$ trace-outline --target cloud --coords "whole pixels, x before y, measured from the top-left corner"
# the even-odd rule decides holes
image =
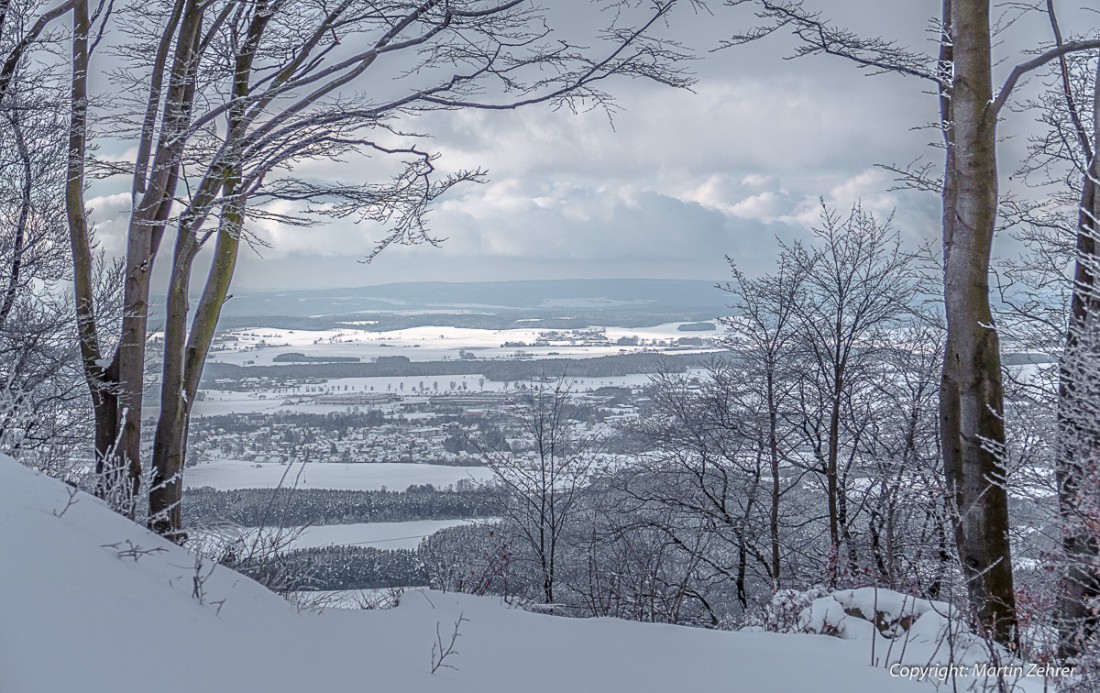
[[[727,175],[719,173],[710,176],[698,186],[689,189],[677,197],[686,201],[694,201],[707,208],[719,211],[726,215],[743,219],[753,219],[769,223],[779,220],[790,208],[791,204],[789,191],[783,188],[777,176],[749,175],[737,180]]]
[[[926,146],[938,133],[912,130],[937,118],[937,101],[917,83],[889,76],[868,78],[844,61],[826,56],[785,62],[794,44],[784,35],[734,50],[706,52],[753,18],[720,11],[716,18],[704,13],[678,18],[670,29],[701,52],[694,92],[673,90],[639,80],[608,83],[621,108],[610,120],[602,110],[577,114],[534,107],[506,113],[468,110],[434,112],[397,124],[400,131],[431,133],[430,140],[416,138],[419,148],[441,153],[438,170],[488,169],[489,184],[459,186],[438,203],[430,218],[433,234],[446,240],[442,246],[393,247],[367,267],[360,263],[385,230],[344,219],[300,229],[273,221],[253,221],[249,229],[271,246],[243,254],[238,277],[240,286],[341,286],[421,278],[446,280],[570,276],[720,277],[725,271],[724,254],[735,256],[744,267],[765,272],[776,253],[775,237],[798,238],[817,222],[821,200],[843,210],[858,202],[882,217],[896,210],[895,222],[914,242],[938,234],[938,203],[933,196],[891,191],[891,180],[874,164],[908,162],[921,155],[940,156]],[[904,44],[928,49],[925,18],[939,8],[906,2],[881,13],[881,3],[860,0],[826,3],[837,22],[866,35],[900,36]],[[356,156],[342,162],[314,161],[300,166],[295,174],[314,179],[366,183],[389,170],[384,156]],[[118,249],[129,195],[104,194],[91,201],[104,245]],[[409,144],[412,140],[387,133],[386,144]]]
[[[89,218],[95,229],[95,236],[100,248],[112,255],[120,255],[125,252],[126,244],[125,238],[128,226],[131,203],[130,193],[116,193],[96,196],[86,199],[86,205],[90,211]]]

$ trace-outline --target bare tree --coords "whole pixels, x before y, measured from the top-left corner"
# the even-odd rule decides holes
[[[889,71],[926,80],[935,85],[939,96],[946,159],[942,183],[932,186],[941,193],[943,209],[944,292],[948,328],[940,396],[942,444],[946,477],[957,505],[956,541],[977,622],[1000,643],[1017,642],[1004,460],[1003,391],[998,337],[989,302],[989,267],[998,206],[998,182],[996,170],[997,120],[1023,76],[1069,53],[1100,48],[1100,39],[1062,42],[1016,64],[998,91],[994,92],[992,76],[992,34],[989,0],[942,0],[940,53],[934,59],[881,38],[865,38],[834,26],[796,0],[728,0],[731,5],[753,4],[768,23],[755,31],[734,37],[728,45],[736,45],[787,28],[802,40],[798,55],[828,54],[841,56],[873,72]]]
[[[755,279],[749,278],[728,258],[733,280],[718,286],[732,297],[731,307],[735,317],[724,318],[722,322],[728,328],[727,345],[735,353],[746,373],[744,381],[750,388],[756,383],[755,397],[765,415],[765,422],[756,430],[761,445],[767,452],[770,477],[769,509],[770,569],[773,591],[780,589],[782,581],[780,519],[782,498],[785,493],[781,467],[789,463],[794,429],[785,419],[794,394],[792,347],[796,338],[797,304],[800,297],[802,277],[784,255],[776,273]]]
[[[455,184],[482,179],[483,171],[438,172],[435,157],[408,128],[410,118],[427,112],[469,109],[507,110],[540,103],[572,109],[608,106],[611,98],[602,86],[614,76],[650,79],[677,87],[690,83],[681,70],[683,51],[657,34],[672,12],[688,0],[659,0],[644,5],[618,1],[609,26],[595,36],[599,49],[587,50],[551,32],[551,13],[519,0],[464,0],[297,2],[282,0],[176,0],[167,4],[117,7],[106,0],[72,0],[72,69],[66,202],[74,269],[76,309],[84,371],[95,405],[97,467],[108,483],[139,493],[142,394],[152,271],[167,232],[175,232],[166,310],[160,398],[152,460],[155,476],[150,498],[151,526],[169,536],[181,538],[179,509],[189,416],[214,331],[229,290],[241,242],[249,242],[248,221],[262,219],[303,226],[327,218],[350,218],[386,227],[374,254],[395,243],[439,242],[426,231],[425,216],[433,201]],[[134,145],[136,162],[118,173],[129,178],[132,201],[127,238],[124,319],[113,349],[94,309],[91,287],[92,248],[84,199],[89,169],[89,135],[92,127],[109,127]],[[380,160],[369,183],[339,183],[296,175],[296,168],[304,161],[335,161],[370,156]],[[119,97],[114,107],[88,90],[99,39],[120,31],[127,38],[115,49],[122,66],[111,76]],[[197,254],[211,245],[213,258],[197,305],[190,306],[190,284]]]
[[[501,510],[508,524],[532,551],[537,562],[543,600],[548,604],[554,603],[559,553],[581,497],[588,485],[590,474],[599,452],[599,438],[585,430],[577,419],[570,383],[560,377],[553,385],[541,381],[523,395],[515,412],[525,436],[523,444],[527,449],[519,451],[494,451],[482,449],[482,457],[505,492]]]
[[[1095,66],[1091,110],[1092,132],[1086,129],[1069,85],[1068,66],[1061,60],[1064,94],[1081,151],[1081,182],[1077,217],[1072,297],[1063,355],[1060,363],[1058,417],[1059,443],[1057,464],[1058,496],[1063,525],[1063,547],[1067,562],[1067,573],[1059,617],[1061,634],[1060,649],[1062,656],[1080,655],[1083,644],[1095,635],[1100,621],[1092,604],[1100,595],[1100,537],[1094,525],[1096,510],[1095,489],[1100,477],[1096,453],[1100,448],[1100,426],[1097,422],[1100,402],[1100,230],[1100,156],[1100,59]],[[1060,43],[1061,38],[1052,10],[1052,23]]]
[[[624,480],[634,481],[634,469],[621,469],[597,481],[598,487],[585,497],[590,514],[582,519],[587,536],[583,542],[584,561],[581,575],[568,583],[571,592],[579,595],[580,602],[590,614],[653,622],[706,624],[713,627],[720,623],[721,600],[728,582],[726,574],[709,568],[705,562],[714,549],[724,543],[707,525],[705,519],[683,517],[674,507],[661,507],[634,496],[635,488],[623,488]]]
[[[889,332],[888,343],[879,351],[872,383],[852,406],[854,417],[866,422],[857,445],[869,483],[861,503],[866,507],[868,546],[876,584],[938,598],[954,566],[950,545],[952,515],[942,480],[942,458],[939,452],[937,401],[944,329],[939,311],[916,310]]]
[[[1100,430],[1096,425],[1097,381],[1100,370],[1100,334],[1096,324],[1100,303],[1097,239],[1097,220],[1100,210],[1097,195],[1098,170],[1096,153],[1100,145],[1100,68],[1096,52],[1060,55],[1049,75],[1051,87],[1025,107],[1035,111],[1045,130],[1029,142],[1029,157],[1017,173],[1030,185],[1045,189],[1041,200],[1011,199],[1006,216],[1030,251],[1024,258],[1006,263],[1002,293],[1010,309],[1021,341],[1049,353],[1061,352],[1055,383],[1048,378],[1033,378],[1037,383],[1022,383],[1029,396],[1057,412],[1053,439],[1046,451],[1053,457],[1067,574],[1059,605],[1060,654],[1075,658],[1096,630],[1097,620],[1089,604],[1100,595],[1100,540],[1090,525],[1095,511],[1091,490],[1095,485],[1095,452],[1100,443]],[[1048,1],[1045,7],[1056,47],[1066,44],[1053,3]]]
[[[763,481],[769,467],[767,437],[761,436],[754,417],[757,390],[748,384],[748,373],[729,359],[713,361],[699,374],[658,373],[648,389],[653,410],[639,422],[633,434],[651,451],[643,456],[634,472],[625,474],[623,491],[650,511],[630,519],[662,534],[681,553],[711,573],[691,576],[694,582],[709,583],[716,578],[733,587],[742,611],[749,606],[760,583],[770,587],[775,581],[770,530],[770,484]]]
[[[823,479],[826,497],[831,559],[828,581],[835,586],[839,573],[859,563],[850,528],[853,516],[848,497],[848,478],[857,462],[859,443],[865,421],[844,414],[855,390],[869,386],[869,363],[881,354],[886,343],[886,331],[904,315],[914,300],[916,287],[912,253],[903,251],[898,233],[891,228],[890,220],[880,221],[857,205],[846,217],[823,208],[821,226],[815,229],[817,245],[808,248],[797,243],[785,249],[786,260],[803,279],[795,310],[803,362],[813,373],[802,381],[799,397],[802,405],[800,427],[814,459],[810,468]]]

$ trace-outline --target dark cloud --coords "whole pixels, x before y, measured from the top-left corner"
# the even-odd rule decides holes
[[[437,213],[439,230],[446,229],[447,239],[440,247],[393,247],[368,267],[355,262],[354,252],[323,256],[317,252],[285,254],[269,251],[263,260],[249,258],[244,262],[245,272],[279,279],[267,286],[314,284],[311,274],[321,270],[331,283],[354,285],[369,277],[370,282],[417,279],[502,279],[570,277],[694,277],[719,278],[725,273],[725,253],[769,260],[774,257],[774,236],[797,234],[799,229],[781,221],[770,222],[734,217],[696,202],[645,190],[602,189],[573,184],[536,182],[527,179],[498,181],[471,199],[458,199],[443,203]],[[309,231],[294,240],[294,248],[322,244],[347,249],[347,230],[331,227]]]

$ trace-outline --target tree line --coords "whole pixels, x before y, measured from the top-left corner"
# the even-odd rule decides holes
[[[398,360],[395,356],[374,362],[340,363],[289,363],[277,366],[248,366],[219,362],[210,363],[205,371],[205,386],[213,388],[230,386],[216,382],[223,379],[236,384],[246,378],[267,378],[273,381],[300,380],[311,378],[331,379],[361,377],[426,377],[460,375],[482,375],[489,381],[512,382],[534,379],[544,375],[551,377],[560,376],[603,378],[651,373],[670,368],[685,371],[706,361],[706,354],[680,354],[632,353],[575,359],[553,358],[429,361]]]
[[[185,491],[184,514],[189,527],[210,527],[227,524],[245,527],[263,527],[277,523],[283,526],[295,526],[428,520],[467,519],[491,516],[498,504],[496,490],[483,488],[460,491],[441,490],[428,485],[414,486],[404,491],[379,490],[357,491],[322,489],[260,489],[216,490],[208,487],[192,488]]]
[[[428,584],[427,573],[417,551],[406,549],[381,549],[374,547],[350,546],[329,546],[315,548],[291,550],[275,555],[254,556],[240,561],[234,556],[222,557],[222,563],[281,593],[315,590],[344,590],[420,586]]]

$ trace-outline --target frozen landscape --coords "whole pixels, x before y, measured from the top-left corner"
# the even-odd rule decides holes
[[[211,354],[211,361],[255,365],[270,365],[279,353],[296,352],[315,357],[350,357],[368,361],[379,357],[400,356],[426,361],[460,358],[459,351],[465,351],[477,358],[504,358],[514,356],[518,349],[535,358],[548,355],[575,358],[609,355],[642,350],[660,341],[666,350],[679,339],[700,334],[710,336],[706,331],[693,335],[679,329],[682,325],[699,323],[677,322],[638,328],[588,326],[575,331],[581,333],[598,330],[607,342],[597,343],[570,337],[570,330],[552,330],[535,326],[493,330],[457,327],[446,325],[428,325],[400,330],[377,332],[352,329],[318,330],[291,330],[268,328],[238,329],[222,335],[218,349]],[[563,333],[561,339],[546,339],[547,332]],[[679,348],[680,353],[692,353],[706,350]],[[629,345],[616,343],[624,339],[634,341]],[[717,328],[713,321],[708,323],[711,332]],[[720,350],[715,345],[709,350]]]
[[[812,0],[0,0],[0,693],[513,693],[799,692],[1100,693],[1100,15],[1092,2]]]

